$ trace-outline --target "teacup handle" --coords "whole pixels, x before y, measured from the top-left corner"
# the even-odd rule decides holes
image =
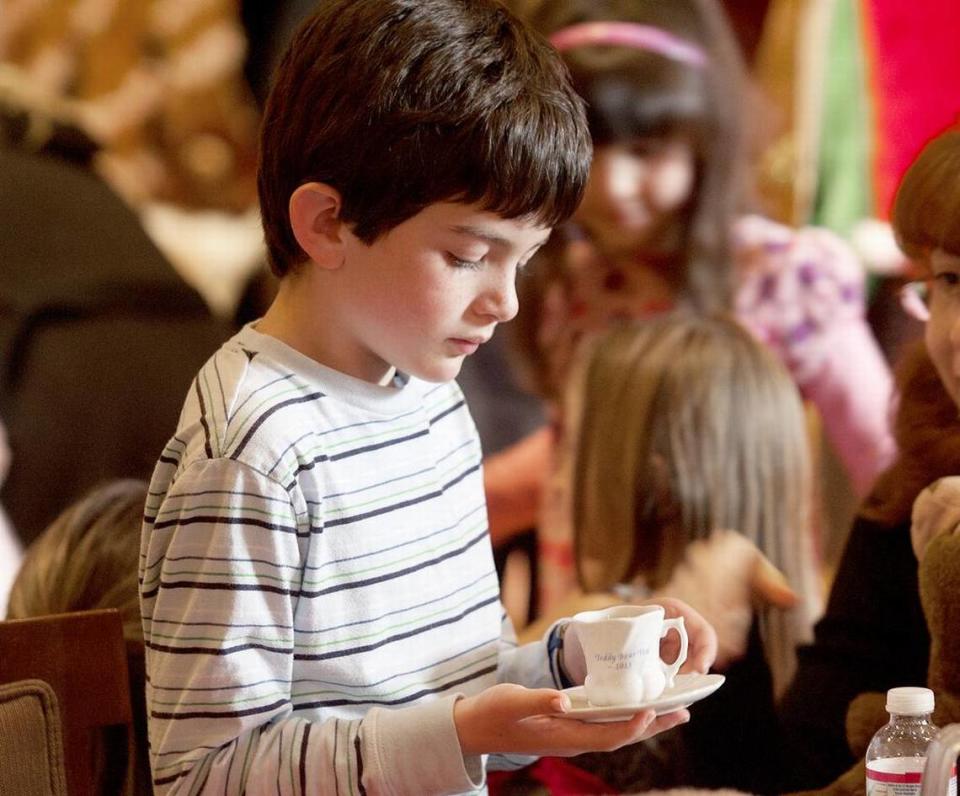
[[[668,687],[674,686],[674,679],[679,670],[687,658],[688,640],[687,633],[685,629],[683,616],[679,618],[664,620],[661,634],[661,638],[665,637],[670,630],[676,630],[680,637],[680,650],[675,660],[671,665],[661,660]]]

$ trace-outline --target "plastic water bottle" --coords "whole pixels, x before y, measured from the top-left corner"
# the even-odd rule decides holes
[[[926,759],[926,750],[929,743],[937,734],[939,728],[929,720],[934,707],[934,695],[931,689],[916,687],[891,688],[887,693],[886,708],[890,715],[890,721],[873,736],[866,753],[866,796],[919,796],[921,790],[922,774]],[[951,796],[957,794],[955,777],[951,782]]]

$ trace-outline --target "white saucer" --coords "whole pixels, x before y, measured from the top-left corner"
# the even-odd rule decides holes
[[[726,681],[722,674],[677,674],[674,686],[666,689],[657,699],[631,704],[604,706],[593,706],[587,700],[583,686],[568,688],[563,691],[571,700],[572,708],[561,715],[565,717],[586,721],[605,722],[625,720],[644,710],[653,708],[658,716],[684,708],[716,691]]]

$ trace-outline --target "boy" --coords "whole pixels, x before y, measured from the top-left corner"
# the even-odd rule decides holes
[[[454,793],[483,789],[486,753],[569,754],[630,743],[688,718],[684,711],[656,719],[649,710],[626,722],[596,726],[544,715],[563,711],[561,625],[544,642],[517,648],[501,630],[502,613],[488,539],[477,436],[454,379],[463,360],[516,313],[515,272],[575,208],[591,156],[583,113],[553,52],[492,0],[342,0],[326,2],[296,36],[280,68],[264,116],[259,183],[265,238],[281,288],[268,313],[228,342],[197,375],[177,432],[157,464],[145,517],[141,567],[153,778],[157,793]],[[712,661],[711,635],[689,613],[691,642],[701,639],[700,668]]]

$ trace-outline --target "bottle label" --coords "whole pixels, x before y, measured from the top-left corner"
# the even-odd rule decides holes
[[[919,796],[921,790],[922,774],[926,757],[909,757],[907,758],[881,758],[870,761],[866,767],[866,796]],[[949,788],[949,796],[956,796],[956,769],[954,769]]]

